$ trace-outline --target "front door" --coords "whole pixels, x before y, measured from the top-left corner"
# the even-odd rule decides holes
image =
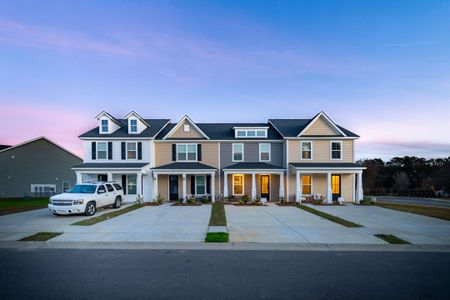
[[[332,197],[333,201],[338,201],[338,198],[341,197],[341,175],[333,175],[331,176],[332,184]]]
[[[260,176],[261,178],[261,198],[266,198],[268,202],[269,200],[270,202],[270,176],[268,175],[262,175]]]
[[[177,200],[179,199],[178,192],[178,175],[169,175],[169,200]]]

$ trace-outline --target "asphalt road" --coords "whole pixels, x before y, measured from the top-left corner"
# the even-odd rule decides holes
[[[0,250],[0,299],[134,299],[138,298],[155,299],[165,298],[188,299],[322,299],[326,298],[355,299],[377,298],[414,299],[450,299],[450,253],[374,252],[335,252],[239,251],[111,250],[76,250],[41,249],[37,250]]]
[[[377,201],[386,202],[396,203],[407,204],[421,205],[439,207],[450,208],[450,200],[434,198],[424,198],[402,197],[380,196],[377,196]]]

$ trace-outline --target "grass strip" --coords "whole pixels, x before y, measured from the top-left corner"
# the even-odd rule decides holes
[[[3,199],[0,199],[0,215],[4,215],[16,213],[29,211],[39,209],[46,208],[48,204],[48,198],[7,198]]]
[[[411,244],[410,242],[403,240],[393,235],[377,234],[375,234],[375,236],[391,244]]]
[[[427,216],[441,219],[445,220],[450,221],[450,208],[437,207],[425,206],[421,205],[403,204],[394,203],[380,202],[376,201],[374,205],[385,208],[412,213]]]
[[[46,241],[51,239],[62,234],[62,232],[38,232],[38,233],[25,237],[19,240],[20,241]]]
[[[205,242],[212,243],[227,243],[229,240],[229,234],[225,232],[210,232],[206,234]]]
[[[94,217],[71,224],[73,225],[86,226],[90,226],[103,221],[116,217],[129,212],[140,208],[144,206],[143,204],[135,204],[125,208],[100,215],[101,216]]]
[[[212,206],[211,215],[209,223],[209,226],[227,226],[227,223],[225,209],[224,203],[213,203]]]
[[[347,227],[363,227],[362,225],[358,224],[352,222],[333,215],[317,210],[308,206],[298,204],[297,207],[311,213],[326,219],[330,221],[334,222]]]

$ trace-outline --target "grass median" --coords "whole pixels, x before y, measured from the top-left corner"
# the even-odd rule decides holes
[[[19,240],[20,241],[46,241],[51,239],[62,234],[62,232],[38,232],[38,233],[25,237]]]
[[[39,209],[46,208],[48,204],[48,198],[8,198],[4,199],[0,199],[0,215],[4,215],[21,212],[29,211]]]
[[[407,241],[401,239],[396,236],[392,235],[379,234],[375,234],[375,236],[389,243],[390,244],[412,244]]]
[[[394,203],[380,202],[376,201],[374,205],[390,209],[412,213],[427,216],[437,218],[445,220],[450,221],[450,208],[437,207],[425,206],[421,205],[403,204]]]
[[[209,226],[227,226],[227,223],[225,209],[224,203],[213,203],[212,206],[211,215],[209,223]]]
[[[333,222],[348,227],[363,227],[362,225],[358,224],[352,222],[333,215],[317,210],[308,206],[303,205],[298,203],[297,207],[301,209],[321,217]]]
[[[229,240],[229,234],[226,232],[208,232],[205,239],[205,242],[214,243],[227,243]]]
[[[90,226],[109,219],[116,217],[129,212],[140,208],[144,206],[143,204],[135,204],[130,206],[117,210],[94,217],[71,224],[73,225],[86,226]]]

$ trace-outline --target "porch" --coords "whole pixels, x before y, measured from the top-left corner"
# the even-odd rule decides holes
[[[358,202],[363,199],[362,173],[365,168],[352,163],[290,163],[289,170],[291,176],[295,181],[294,187],[295,195],[295,201],[300,203],[305,201],[308,198],[315,198],[322,197],[326,203],[330,204],[334,202]]]

